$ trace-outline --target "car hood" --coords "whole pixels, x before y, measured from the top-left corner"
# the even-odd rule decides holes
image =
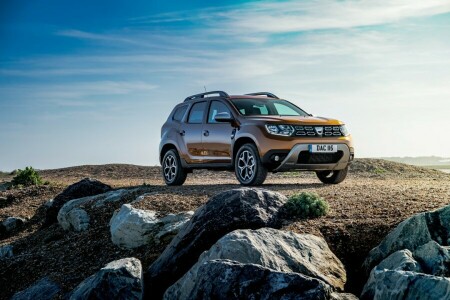
[[[257,121],[261,121],[279,123],[288,124],[311,125],[343,125],[344,123],[338,120],[324,117],[316,116],[248,116],[247,119],[251,119]]]

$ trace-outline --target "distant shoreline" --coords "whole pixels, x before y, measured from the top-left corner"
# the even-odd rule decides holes
[[[446,173],[450,173],[450,165],[424,165],[426,166],[421,166],[425,168],[438,170]]]

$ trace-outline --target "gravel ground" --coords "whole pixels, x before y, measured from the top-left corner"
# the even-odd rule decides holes
[[[166,245],[143,247],[133,250],[122,250],[111,243],[108,224],[113,212],[130,199],[99,209],[87,208],[93,221],[89,230],[81,233],[66,233],[56,224],[46,228],[41,227],[44,215],[43,204],[63,190],[65,186],[86,177],[96,178],[117,188],[140,186],[142,192],[148,195],[135,207],[156,210],[162,215],[169,213],[196,209],[213,195],[222,191],[239,187],[233,173],[201,171],[190,174],[185,185],[180,187],[167,187],[161,181],[159,168],[127,165],[105,165],[101,166],[84,166],[54,170],[39,171],[44,179],[52,183],[46,186],[0,191],[0,197],[8,197],[8,202],[0,205],[0,222],[9,216],[19,216],[29,219],[26,226],[8,236],[0,237],[0,245],[11,244],[15,247],[15,258],[0,261],[0,299],[8,299],[14,292],[22,289],[44,276],[49,276],[63,286],[64,292],[68,292],[86,277],[94,273],[111,260],[131,256],[141,259],[145,269],[156,259]],[[360,271],[361,264],[370,249],[378,244],[385,235],[398,223],[415,213],[434,209],[450,203],[450,175],[437,171],[372,159],[360,159],[355,162],[347,179],[339,185],[322,185],[312,173],[295,172],[270,175],[263,187],[289,196],[302,191],[315,191],[329,202],[331,210],[327,216],[311,220],[285,220],[283,229],[303,233],[311,233],[323,236],[331,248],[346,266],[348,277],[347,291],[358,294],[365,280]],[[9,180],[10,176],[4,174],[0,180]]]

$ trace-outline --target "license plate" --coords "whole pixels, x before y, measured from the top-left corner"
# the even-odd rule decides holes
[[[314,153],[336,153],[337,151],[337,145],[329,144],[311,144],[313,145],[309,145],[309,152]]]

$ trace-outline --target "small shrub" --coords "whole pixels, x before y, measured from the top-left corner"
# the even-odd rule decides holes
[[[43,183],[41,178],[37,172],[31,167],[27,167],[23,170],[17,170],[16,176],[13,178],[12,183],[15,186],[25,186],[36,185],[40,185]]]
[[[373,169],[372,172],[376,174],[382,174],[386,173],[386,170],[380,167],[377,167]]]
[[[308,192],[301,192],[303,193],[293,195],[289,197],[288,201],[285,206],[285,211],[290,217],[305,218],[315,218],[326,215],[329,210],[329,206],[327,202],[317,194]]]

